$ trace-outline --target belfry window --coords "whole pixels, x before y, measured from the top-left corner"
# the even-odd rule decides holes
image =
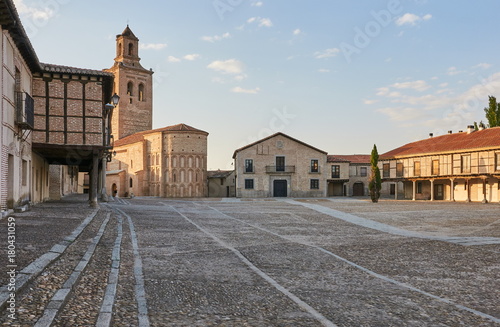
[[[145,101],[144,96],[144,84],[141,83],[139,86],[138,91],[138,100],[141,101]]]
[[[135,46],[131,43],[129,43],[128,46],[128,55],[131,56],[133,55],[134,47]]]
[[[127,95],[132,96],[133,96],[133,83],[131,82],[130,81],[127,85]]]

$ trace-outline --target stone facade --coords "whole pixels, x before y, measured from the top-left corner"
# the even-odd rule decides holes
[[[236,185],[235,172],[234,170],[227,171],[227,170],[219,170],[215,171],[207,171],[208,179],[208,196],[211,197],[221,198],[226,197],[235,197],[236,193],[235,186]]]
[[[327,193],[326,173],[327,169],[327,153],[282,133],[278,133],[236,150],[233,155],[236,171],[236,197],[325,197]]]
[[[107,185],[109,194],[115,194],[120,197],[131,196],[190,197],[202,197],[207,196],[207,139],[208,133],[183,124],[179,124],[158,129],[140,132],[116,141],[114,148],[115,155],[112,162],[108,164]]]
[[[0,19],[0,64],[1,96],[0,115],[0,207],[2,215],[17,206],[42,201],[48,197],[48,163],[41,157],[32,152],[32,135],[31,130],[33,126],[32,75],[41,69],[35,52],[23,28],[12,1],[0,1],[0,8],[2,12]]]
[[[330,167],[331,175],[328,180],[329,185],[328,192],[328,196],[366,196],[369,194],[368,190],[368,186],[371,170],[370,155],[328,155],[328,163]]]
[[[471,125],[467,132],[451,133],[411,143],[380,155],[379,166],[384,184],[383,194],[415,200],[432,200],[495,202],[500,201],[500,127],[491,128],[475,131]]]

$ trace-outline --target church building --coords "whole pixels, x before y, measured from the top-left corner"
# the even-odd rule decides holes
[[[153,102],[153,71],[142,67],[139,55],[139,40],[127,25],[123,33],[116,36],[116,56],[114,65],[106,71],[114,74],[114,92],[120,96],[120,102],[113,111],[111,133],[114,138],[112,161],[108,163],[106,181],[107,193],[116,196],[202,197],[207,195],[207,141],[208,133],[185,124],[178,124],[152,130]]]

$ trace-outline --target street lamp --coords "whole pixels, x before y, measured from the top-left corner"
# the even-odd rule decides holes
[[[103,115],[103,119],[104,119],[106,126],[105,145],[108,149],[111,145],[112,133],[112,124],[111,126],[113,110],[118,105],[120,98],[115,92],[111,99],[110,98],[111,103],[105,104]],[[108,162],[110,161],[110,157],[108,154]]]
[[[111,143],[112,135],[112,117],[113,111],[119,103],[120,98],[115,92],[110,101],[111,103],[106,103],[103,109],[104,133],[105,131],[104,140],[104,149],[102,161],[102,168],[101,175],[102,177],[101,182],[102,186],[101,195],[101,199],[106,202],[110,199],[108,198],[106,190],[106,170],[107,162],[111,162],[113,155],[116,155],[116,152],[111,152],[112,147]]]

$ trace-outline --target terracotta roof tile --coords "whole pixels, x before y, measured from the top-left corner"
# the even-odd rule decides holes
[[[213,171],[207,171],[207,177],[210,178],[225,178],[231,175],[234,171],[235,170],[217,170]]]
[[[356,154],[354,155],[328,155],[327,160],[329,162],[349,162],[355,164],[361,164],[370,163],[371,156],[369,155],[364,155]]]
[[[44,63],[40,63],[42,70],[47,72],[56,73],[62,73],[75,74],[84,75],[103,76],[112,77],[115,76],[111,73],[100,70],[85,69],[73,67],[58,65]]]
[[[156,129],[143,131],[127,136],[118,140],[114,142],[114,146],[120,146],[140,142],[144,140],[144,136],[148,134],[160,132],[183,132],[194,133],[206,135],[210,133],[195,128],[185,124],[181,122],[181,124],[174,125]]]
[[[410,143],[385,153],[380,156],[380,159],[389,159],[397,157],[405,157],[419,155],[450,152],[465,151],[483,149],[491,149],[493,148],[500,149],[500,127],[495,127],[473,132],[471,133],[463,132],[438,136]]]

